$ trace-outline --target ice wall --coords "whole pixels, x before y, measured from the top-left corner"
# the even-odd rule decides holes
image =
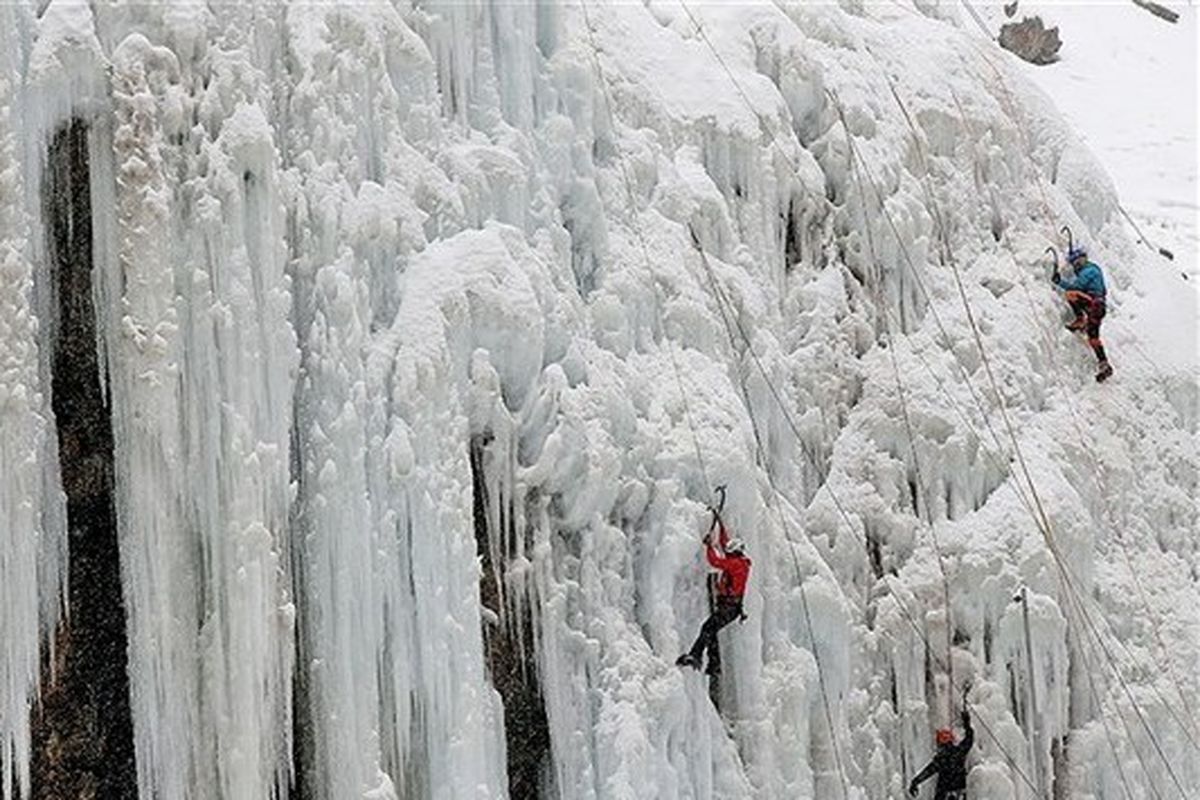
[[[58,613],[66,556],[43,351],[52,332],[36,309],[41,253],[36,185],[49,130],[74,114],[92,123],[99,304],[117,447],[120,533],[140,795],[147,798],[503,797],[508,791],[504,696],[490,674],[486,638],[502,631],[539,688],[551,747],[538,793],[572,798],[719,797],[895,798],[930,755],[931,730],[956,717],[965,682],[978,723],[972,787],[979,798],[1032,798],[1039,781],[1067,797],[1162,797],[1200,789],[1196,676],[1196,412],[1173,386],[1194,385],[1195,372],[1167,376],[1119,319],[1120,298],[1148,267],[1117,221],[1109,182],[1053,111],[994,51],[967,38],[951,12],[857,5],[694,5],[459,2],[208,6],[49,3],[0,7],[0,353],[2,470],[0,724],[6,796],[27,791],[29,713]],[[755,560],[745,622],[724,633],[719,715],[699,678],[672,665],[704,619],[703,508],[716,484],[729,484],[728,518]],[[1089,242],[1115,287],[1110,339],[1119,379],[1097,391],[1082,347],[1061,331],[1041,254],[1064,221]],[[1028,587],[1031,649],[1026,647],[1020,588]]]
[[[0,7],[0,131],[0,194],[0,365],[0,572],[0,793],[11,798],[16,786],[29,786],[31,704],[38,691],[41,661],[50,657],[51,635],[60,617],[67,565],[65,515],[58,471],[57,442],[49,423],[49,403],[41,384],[45,344],[38,341],[38,318],[33,291],[34,262],[29,203],[37,178],[22,169],[22,141],[12,134],[21,121],[21,72],[24,50],[19,36],[24,17],[15,6]]]

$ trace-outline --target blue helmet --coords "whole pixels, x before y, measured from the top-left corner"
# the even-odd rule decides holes
[[[1087,260],[1087,250],[1082,246],[1072,247],[1068,252],[1067,257],[1068,263],[1073,263],[1077,260],[1082,259]]]

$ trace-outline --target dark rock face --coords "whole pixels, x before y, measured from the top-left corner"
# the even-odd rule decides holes
[[[50,292],[57,317],[57,335],[52,348],[52,404],[57,430],[62,485],[66,495],[69,535],[68,613],[56,634],[55,661],[44,669],[41,703],[34,724],[32,797],[38,800],[136,799],[137,789],[127,667],[127,643],[120,568],[114,488],[113,437],[109,404],[102,388],[96,341],[97,322],[92,297],[92,237],[87,125],[77,118],[58,131],[50,145],[42,193],[49,262],[45,290]]]
[[[1016,23],[1007,23],[1000,28],[999,44],[1028,62],[1040,65],[1050,64],[1058,60],[1058,53],[1062,43],[1059,36],[1057,27],[1046,29],[1040,17],[1027,17]]]
[[[489,461],[487,449],[491,441],[489,434],[471,436],[469,453],[473,479],[474,517],[478,554],[481,560],[480,599],[485,609],[491,612],[491,622],[485,619],[483,634],[487,664],[492,683],[503,701],[509,797],[529,799],[555,797],[559,795],[553,784],[553,767],[548,719],[539,681],[535,654],[533,622],[529,608],[525,606],[516,618],[504,609],[499,588],[504,579],[503,564],[496,564],[492,557],[487,509],[489,501],[485,475]],[[501,514],[501,526],[512,525],[512,514]],[[513,541],[514,532],[510,529],[506,540]],[[504,560],[513,554],[501,553],[500,558]]]

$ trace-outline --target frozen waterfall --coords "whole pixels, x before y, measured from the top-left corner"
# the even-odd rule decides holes
[[[1200,562],[1196,359],[1158,359],[1121,314],[1123,297],[1146,296],[1156,264],[1123,223],[1111,181],[1050,103],[953,3],[407,0],[355,3],[170,4],[21,0],[0,5],[0,796],[206,800],[775,798],[898,800],[932,753],[932,731],[974,711],[971,800],[1162,800],[1200,796]],[[754,559],[744,621],[721,633],[724,670],[716,683],[673,664],[708,614],[701,540],[716,485],[729,486],[725,516]],[[1066,223],[1106,268],[1113,299],[1105,329],[1118,376],[1098,389],[1086,349],[1062,329],[1044,252]],[[1195,289],[1155,282],[1155,313],[1194,327]]]

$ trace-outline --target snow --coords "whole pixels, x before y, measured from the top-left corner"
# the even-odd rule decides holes
[[[1178,81],[1118,92],[1155,123],[1142,128],[1087,104],[1154,56],[1168,75],[1194,69],[1194,10],[1174,29],[1136,8],[1098,12],[1092,48],[1076,45],[1068,26],[1093,25],[1086,7],[1048,6],[1067,39],[1061,64],[1034,71],[986,40],[952,4],[388,3],[204,7],[58,2],[0,6],[0,744],[3,797],[28,796],[29,718],[65,591],[65,524],[43,354],[52,341],[37,187],[48,136],[73,113],[90,121],[99,305],[116,437],[118,503],[139,787],[141,798],[311,798],[508,797],[506,706],[483,633],[503,638],[544,701],[551,750],[538,778],[546,795],[576,798],[897,798],[931,754],[932,729],[956,722],[965,684],[978,729],[970,779],[972,798],[1025,800],[1041,779],[1064,798],[1167,797],[1200,793],[1197,574],[1197,359],[1194,250],[1195,142]],[[729,485],[726,518],[754,559],[745,621],[724,632],[719,714],[701,677],[672,665],[704,617],[704,508],[717,484]],[[1065,223],[1090,247],[1113,287],[1105,338],[1118,373],[1097,387],[1090,353],[1063,329],[1044,251]],[[1139,243],[1118,210],[1122,204],[1178,257],[1171,265]],[[1017,595],[1027,589],[1030,648]]]
[[[1183,3],[1167,4],[1181,16],[1173,25],[1129,3],[1108,3],[1081,5],[1036,3],[1022,4],[1022,13],[1038,13],[1061,28],[1064,43],[1058,63],[1046,69],[1025,67],[1026,74],[1050,94],[1083,143],[1102,161],[1115,183],[1123,203],[1156,244],[1168,246],[1196,270],[1198,200],[1196,140],[1198,107],[1197,10]]]
[[[1196,315],[1160,313],[1165,304],[1200,308],[1196,283],[1200,266],[1200,187],[1198,183],[1197,126],[1200,121],[1197,50],[1198,21],[1195,7],[1178,3],[1166,5],[1181,16],[1174,25],[1130,3],[1100,2],[1087,4],[1022,2],[1018,16],[1038,14],[1060,28],[1063,44],[1058,62],[1045,68],[1022,64],[1025,74],[1050,95],[1083,144],[1104,164],[1125,208],[1150,245],[1132,255],[1138,269],[1110,326],[1121,342],[1145,351],[1155,368],[1186,373],[1200,361]],[[989,17],[998,24],[1003,18],[997,8],[990,8]],[[1173,253],[1170,261],[1155,253],[1161,247]]]

